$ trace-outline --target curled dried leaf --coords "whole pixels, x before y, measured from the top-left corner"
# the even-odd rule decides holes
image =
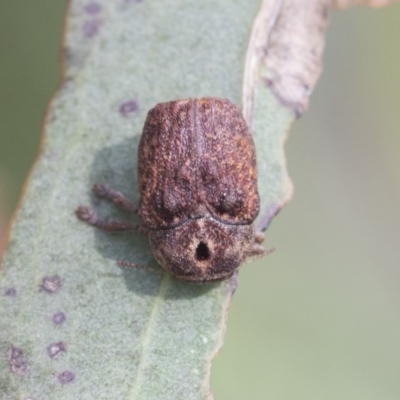
[[[306,2],[286,0],[281,3],[281,7],[273,28],[269,34],[268,41],[264,51],[262,63],[265,67],[263,78],[266,84],[279,99],[282,103],[290,108],[299,116],[306,110],[309,98],[321,72],[321,58],[324,45],[324,34],[327,23],[327,5],[325,1],[315,0]]]
[[[354,5],[362,5],[374,7],[384,7],[398,0],[310,0],[306,2],[299,0],[276,0],[263,2],[254,24],[246,61],[244,93],[243,92],[244,114],[246,119],[250,120],[253,112],[254,92],[252,92],[254,78],[260,70],[265,83],[283,104],[299,116],[307,109],[309,98],[318,79],[322,68],[321,56],[324,48],[325,32],[329,7],[342,8]]]

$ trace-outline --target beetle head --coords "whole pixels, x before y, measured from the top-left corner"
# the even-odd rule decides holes
[[[169,272],[181,280],[197,282],[209,282],[222,280],[228,277],[242,264],[252,248],[254,241],[254,229],[252,225],[230,225],[222,223],[211,218],[198,218],[200,219],[189,220],[178,226],[168,229],[149,231],[149,241],[157,261]]]

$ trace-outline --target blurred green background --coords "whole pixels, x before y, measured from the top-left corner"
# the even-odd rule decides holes
[[[243,269],[230,312],[225,345],[213,364],[211,381],[215,400],[400,400],[400,73],[400,4],[381,10],[359,8],[331,13],[322,76],[311,100],[310,110],[294,125],[286,146],[289,171],[295,186],[294,198],[275,220],[268,231],[267,245],[278,247],[275,253]],[[0,0],[0,213],[5,221],[9,218],[16,204],[25,178],[37,154],[45,109],[59,81],[58,52],[67,0],[40,0],[30,1]]]

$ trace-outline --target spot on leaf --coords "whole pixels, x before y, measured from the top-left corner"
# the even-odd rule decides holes
[[[58,375],[58,379],[61,384],[66,384],[70,383],[75,380],[75,375],[72,371],[66,370],[64,371]]]
[[[16,374],[21,376],[25,374],[27,372],[28,368],[28,363],[22,349],[17,347],[11,346],[11,347],[8,353],[8,361],[11,371]]]
[[[122,116],[127,117],[132,114],[138,111],[139,107],[138,102],[135,100],[129,100],[129,101],[122,103],[120,107],[119,106],[119,111]]]
[[[66,319],[66,317],[65,313],[61,312],[57,312],[59,313],[54,314],[52,318],[53,323],[57,325],[61,325]]]
[[[47,353],[50,358],[53,358],[59,354],[66,351],[66,346],[64,342],[56,342],[58,343],[53,343],[48,346],[46,350],[47,350]]]
[[[58,292],[61,287],[61,280],[59,276],[55,275],[56,276],[47,276],[42,279],[42,282],[40,286],[40,290],[49,293],[53,293]]]

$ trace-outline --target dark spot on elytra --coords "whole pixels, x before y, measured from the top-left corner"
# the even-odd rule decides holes
[[[54,314],[52,318],[53,323],[57,325],[61,325],[66,319],[66,317],[65,313],[61,312],[57,312],[59,313]]]
[[[91,2],[86,5],[85,6],[84,8],[87,13],[92,15],[97,14],[101,11],[102,7],[99,3],[95,2]]]
[[[54,293],[58,291],[61,287],[61,280],[59,276],[55,275],[56,276],[47,276],[42,279],[42,282],[40,286],[40,290],[49,293]]]
[[[8,361],[11,371],[16,374],[21,376],[25,374],[27,372],[28,368],[28,363],[22,349],[17,347],[11,346],[8,353]]]
[[[64,371],[58,375],[58,379],[61,384],[67,384],[75,380],[75,375],[72,371],[66,370]]]
[[[126,117],[132,114],[137,112],[139,108],[138,102],[135,100],[129,100],[129,101],[122,103],[119,108],[119,111],[122,116]]]
[[[15,297],[17,294],[17,292],[15,288],[9,288],[5,290],[5,296],[11,297]]]
[[[83,25],[83,33],[86,38],[92,38],[97,35],[99,31],[102,24],[102,20],[98,19],[94,19],[92,20],[86,21]]]
[[[48,346],[46,350],[49,357],[52,358],[53,358],[59,354],[66,351],[66,346],[64,342],[56,342],[58,343],[53,343]]]
[[[210,258],[210,254],[209,249],[206,243],[202,242],[200,242],[197,247],[196,250],[196,256],[195,256],[198,261],[202,261],[206,260]]]

